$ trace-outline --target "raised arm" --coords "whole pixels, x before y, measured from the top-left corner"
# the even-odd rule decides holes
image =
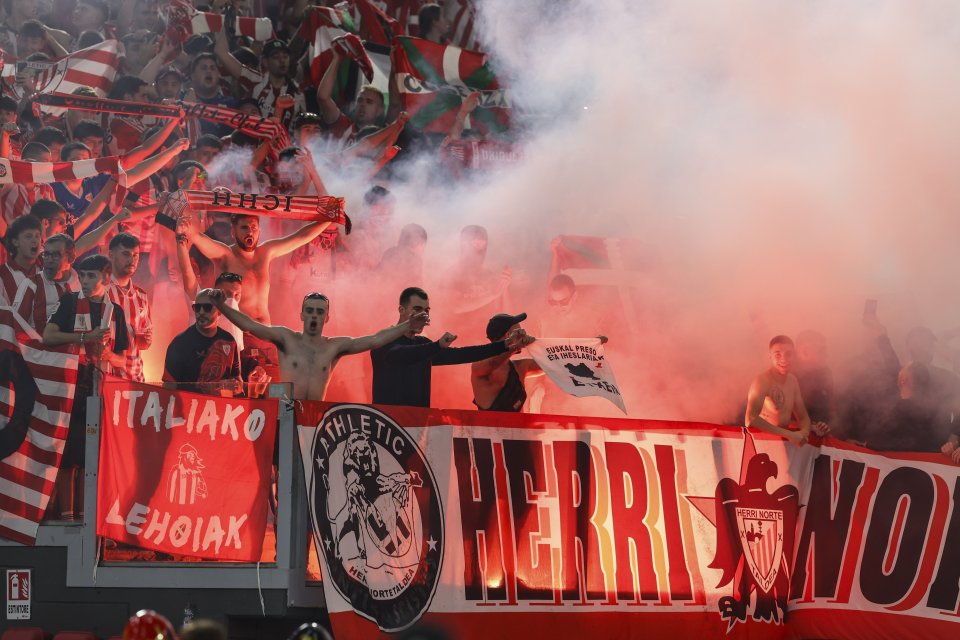
[[[425,311],[414,315],[408,320],[393,326],[388,327],[374,334],[357,338],[338,338],[338,355],[357,354],[384,346],[396,340],[409,331],[420,332],[430,319]]]
[[[482,360],[474,362],[471,367],[472,373],[478,377],[484,378],[490,375],[507,361],[519,349],[533,343],[536,338],[527,334],[522,328],[517,328],[504,338],[503,344],[506,350],[501,354]],[[528,373],[542,372],[531,358],[520,360],[514,362],[520,368],[521,378]]]
[[[338,120],[341,114],[340,110],[333,98],[333,90],[337,79],[338,71],[342,58],[340,54],[334,48],[332,59],[323,76],[317,88],[317,98],[323,120],[328,124],[332,124]]]
[[[180,118],[168,118],[163,127],[144,141],[141,145],[133,149],[122,158],[121,163],[124,169],[130,173],[138,168],[138,165],[146,160],[166,141],[180,123],[182,118],[182,109]]]
[[[77,240],[82,236],[85,230],[99,217],[116,193],[118,184],[115,178],[110,178],[88,205],[82,215],[74,222],[73,229],[74,236]]]
[[[9,122],[4,124],[0,130],[0,157],[5,158],[10,158],[10,136],[19,133],[19,128],[15,122]]]
[[[321,222],[313,222],[305,225],[295,232],[284,237],[265,242],[261,245],[261,249],[265,250],[270,258],[275,258],[287,254],[308,243],[320,235],[332,223],[327,221]]]
[[[193,269],[189,254],[189,250],[192,243],[187,235],[185,230],[189,226],[186,220],[181,219],[177,224],[176,237],[176,251],[177,261],[181,274],[183,290],[189,299],[195,299],[198,291],[198,281]]]
[[[286,94],[282,94],[276,98],[274,113],[269,120],[276,122],[281,124],[283,116],[286,111],[295,105],[293,97]],[[254,152],[253,156],[250,161],[250,166],[255,168],[260,166],[266,159],[269,152],[274,142],[271,138],[262,142]]]
[[[170,38],[162,38],[162,42],[159,50],[156,56],[149,61],[140,72],[139,77],[150,84],[154,83],[157,75],[164,65],[166,61],[174,57],[176,46]]]
[[[230,247],[201,233],[194,224],[187,224],[184,228],[187,237],[205,257],[211,260],[216,260],[223,259],[232,253]]]
[[[226,34],[226,29],[217,32],[215,43],[215,52],[219,60],[229,75],[236,77],[240,77],[245,66],[230,52]]]
[[[76,239],[75,244],[77,253],[81,254],[97,246],[108,234],[116,225],[131,218],[131,214],[129,210],[124,208],[105,222],[92,231],[82,235]]]
[[[190,144],[188,138],[181,138],[171,146],[144,160],[131,169],[127,171],[128,181],[128,185],[133,185],[149,177],[158,171],[175,157],[189,148]]]
[[[219,289],[204,289],[198,295],[207,295],[220,312],[235,325],[243,331],[249,332],[260,339],[270,341],[279,346],[283,344],[287,338],[292,336],[293,332],[286,328],[265,325],[258,322],[242,312],[226,305],[224,292]]]

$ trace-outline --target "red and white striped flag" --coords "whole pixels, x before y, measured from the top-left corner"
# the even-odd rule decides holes
[[[23,98],[23,89],[15,81],[18,71],[26,69],[35,72],[33,85],[36,92],[70,94],[79,87],[88,87],[94,89],[103,98],[109,91],[116,75],[118,64],[117,41],[107,40],[59,59],[54,60],[25,62],[10,58],[4,58],[2,72],[0,76],[8,91],[18,98]],[[45,111],[54,112],[49,108],[44,108]]]
[[[27,184],[43,184],[81,179],[95,176],[102,173],[118,176],[124,175],[119,156],[109,157],[69,162],[34,162],[11,160],[4,158],[0,158],[0,184],[16,183]]]
[[[67,347],[55,350],[43,346],[38,335],[21,316],[7,308],[0,308],[0,357],[9,363],[7,380],[0,384],[0,441],[4,446],[4,452],[13,451],[0,460],[0,536],[29,546],[35,543],[38,527],[53,491],[65,444],[77,381],[78,356]]]
[[[476,22],[476,12],[472,0],[455,0],[446,4],[447,16],[451,23],[451,28],[449,36],[449,44],[472,51],[483,49],[477,35]]]
[[[220,14],[203,12],[198,11],[182,0],[172,0],[167,11],[168,33],[175,33],[179,41],[187,40],[188,35],[221,32],[224,26],[224,16]],[[236,34],[251,38],[257,41],[265,41],[275,38],[272,22],[268,17],[236,17]]]
[[[416,37],[420,37],[419,28],[419,11],[426,4],[428,0],[380,0],[373,3],[383,10],[385,14],[397,21],[397,30],[393,36],[407,35]]]
[[[260,18],[250,17],[236,17],[236,34],[251,38],[257,41],[267,41],[275,37],[272,23],[270,19],[265,17]],[[191,34],[216,33],[223,30],[224,22],[224,16],[215,13],[197,12],[191,19]]]

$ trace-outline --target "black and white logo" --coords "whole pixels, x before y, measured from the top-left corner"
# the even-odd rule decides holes
[[[416,442],[386,414],[366,406],[345,404],[333,407],[326,412],[316,430],[311,449],[313,469],[310,492],[317,549],[325,556],[329,576],[325,575],[354,609],[375,622],[385,631],[397,631],[410,626],[428,609],[438,580],[443,554],[443,530],[442,507],[434,476]]]

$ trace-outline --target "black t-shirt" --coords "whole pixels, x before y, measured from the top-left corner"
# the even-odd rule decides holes
[[[56,324],[60,331],[67,333],[74,333],[75,320],[80,292],[73,292],[62,295],[56,309],[50,318],[49,323]],[[113,323],[114,343],[112,351],[119,354],[129,349],[129,341],[126,329],[126,322],[122,306],[113,304]],[[89,300],[91,321],[90,327],[94,329],[99,327],[103,317],[104,303]]]
[[[412,337],[402,336],[393,342],[371,351],[373,367],[373,403],[379,404],[426,407],[430,406],[432,366],[471,363],[504,353],[506,349],[503,341],[476,346],[442,348],[438,343],[420,335]]]
[[[177,389],[189,391],[202,391],[196,382],[218,382],[239,377],[239,361],[236,342],[230,333],[220,328],[210,337],[201,334],[194,324],[173,339],[167,349],[165,361],[164,381],[177,383]]]

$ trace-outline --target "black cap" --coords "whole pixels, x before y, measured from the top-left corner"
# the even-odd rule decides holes
[[[502,314],[498,314],[492,317],[489,321],[486,330],[487,338],[493,341],[498,341],[503,339],[510,328],[515,325],[525,320],[527,316],[526,312],[516,315]]]
[[[266,42],[263,47],[261,54],[262,58],[268,58],[278,52],[282,51],[289,54],[290,50],[287,44],[282,40],[278,39],[274,39]]]

